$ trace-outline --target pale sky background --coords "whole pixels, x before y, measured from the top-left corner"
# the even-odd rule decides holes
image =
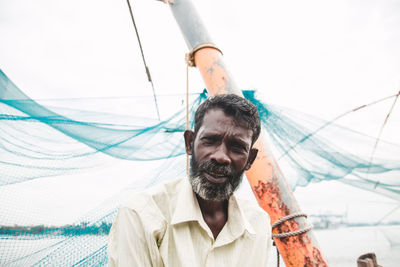
[[[400,88],[400,1],[345,0],[329,1],[324,0],[286,1],[249,0],[245,1],[231,0],[203,0],[194,2],[213,40],[224,53],[226,63],[241,89],[256,89],[265,102],[288,107],[329,120],[348,110],[398,92]],[[71,0],[67,1],[51,0],[0,0],[0,67],[21,90],[33,99],[100,97],[119,97],[151,94],[151,88],[146,76],[126,1],[122,0]],[[157,95],[185,93],[185,67],[184,56],[188,49],[167,5],[153,0],[136,0],[131,3],[141,38],[147,62],[151,72]],[[396,201],[333,182],[314,185],[295,191],[302,210],[311,213],[334,211],[356,210],[354,221],[376,220],[398,205]],[[129,167],[126,162],[117,176],[114,168],[67,179],[82,183],[82,177],[86,177],[82,186],[72,193],[54,192],[54,198],[59,198],[58,202],[48,204],[41,194],[42,189],[38,184],[34,193],[28,190],[24,193],[42,205],[37,214],[45,215],[48,210],[64,209],[62,222],[71,216],[91,209],[107,197],[103,193],[115,193],[120,189],[108,177],[126,181]],[[377,113],[343,119],[339,122],[375,137],[390,107],[391,101],[386,102]],[[400,130],[400,104],[398,103],[381,138],[397,143]],[[205,87],[196,69],[190,69],[190,92],[200,92]],[[162,107],[161,113],[164,119],[174,107]],[[155,117],[155,110],[151,106],[147,112]],[[84,186],[96,183],[90,192]],[[59,178],[58,189],[65,183]],[[400,219],[399,212],[392,217]],[[78,213],[75,204],[80,203]]]

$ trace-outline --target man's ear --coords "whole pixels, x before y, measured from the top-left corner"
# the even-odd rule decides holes
[[[256,148],[251,148],[249,155],[249,157],[247,163],[245,167],[245,170],[249,170],[251,167],[254,161],[255,160],[258,153],[258,149]]]
[[[184,133],[185,144],[186,152],[189,155],[193,154],[192,153],[193,146],[195,137],[194,132],[190,130],[186,130]]]

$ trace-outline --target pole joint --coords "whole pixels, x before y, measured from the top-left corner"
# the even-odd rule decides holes
[[[211,48],[215,49],[221,53],[222,54],[223,54],[221,50],[213,44],[209,43],[203,43],[205,44],[201,44],[195,47],[189,52],[185,54],[185,60],[188,66],[193,67],[195,67],[196,66],[194,57],[195,55],[195,53],[204,48]]]

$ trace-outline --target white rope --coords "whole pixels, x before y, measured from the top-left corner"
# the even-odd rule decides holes
[[[298,235],[300,235],[309,231],[314,227],[311,225],[307,227],[296,231],[284,233],[276,234],[272,234],[272,237],[275,238],[283,238]]]
[[[314,227],[311,225],[301,229],[291,232],[275,234],[272,233],[272,237],[275,238],[281,238],[298,235],[302,234],[311,230]],[[272,229],[276,227],[284,222],[297,217],[306,217],[307,219],[307,214],[303,213],[293,213],[278,220],[274,223],[273,223],[271,227]]]
[[[300,217],[306,217],[307,219],[307,214],[303,213],[294,213],[277,220],[274,224],[273,223],[271,227],[274,228],[284,222],[293,218]]]

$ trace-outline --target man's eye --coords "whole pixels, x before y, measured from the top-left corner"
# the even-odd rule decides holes
[[[217,141],[215,139],[211,138],[205,138],[202,140],[204,144],[209,145],[213,144]]]
[[[236,152],[246,152],[246,148],[243,146],[238,144],[234,144],[232,147],[232,150]]]

